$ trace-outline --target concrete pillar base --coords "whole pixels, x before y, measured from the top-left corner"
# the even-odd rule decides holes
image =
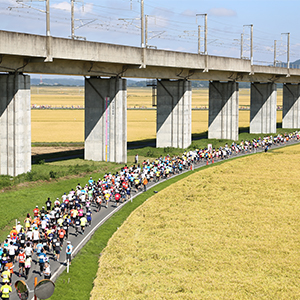
[[[30,81],[30,77],[26,75],[16,73],[14,74],[0,74],[0,158],[0,174],[5,175],[16,176],[23,173],[29,172],[31,169],[31,132]]]
[[[209,83],[209,118],[208,139],[223,139],[238,140],[238,123],[239,91],[238,82],[223,82],[213,81]]]
[[[191,87],[191,82],[186,80],[178,80],[174,81],[166,80],[162,80],[157,82],[157,130],[156,147],[159,148],[163,147],[186,148],[191,145],[191,98],[192,94]]]
[[[300,85],[298,84],[284,84],[283,87],[283,100],[282,121],[282,128],[300,128]]]
[[[121,163],[127,163],[127,100],[126,79],[116,78],[103,79],[93,77],[85,80],[85,155],[85,159],[97,161],[107,161]]]
[[[276,114],[277,92],[277,87],[275,83],[251,83],[251,92],[250,115],[250,133],[276,133]]]

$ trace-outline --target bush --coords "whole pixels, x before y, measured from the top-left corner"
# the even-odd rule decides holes
[[[34,171],[29,171],[31,172],[27,172],[25,175],[25,180],[28,181],[34,181],[34,176],[35,178],[36,172]]]
[[[13,185],[13,182],[14,184],[13,178],[7,175],[4,175],[0,177],[0,188],[1,188]]]
[[[50,178],[54,179],[57,178],[57,172],[54,172],[52,169],[49,173]]]
[[[42,165],[46,164],[45,163],[45,159],[41,159],[39,160],[38,160],[37,164]]]
[[[152,150],[148,150],[146,154],[147,157],[154,157],[155,155],[154,156],[154,151]]]

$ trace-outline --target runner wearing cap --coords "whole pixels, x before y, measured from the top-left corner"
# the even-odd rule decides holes
[[[60,203],[59,198],[56,198],[55,202],[54,200],[54,205],[55,207],[59,207],[60,205]]]
[[[67,241],[66,254],[67,261],[69,261],[69,265],[71,265],[71,255],[73,250],[73,246],[72,246],[70,241]]]
[[[39,214],[39,209],[37,205],[36,207],[33,211],[34,215],[34,217],[37,217]]]
[[[45,262],[44,270],[43,274],[44,272],[44,279],[50,279],[51,277],[51,273],[50,264],[47,262]]]
[[[88,224],[88,226],[91,226],[92,220],[92,212],[89,208],[88,210],[87,208],[86,217]]]
[[[20,249],[20,252],[18,256],[19,266],[19,277],[21,277],[21,273],[22,271],[22,275],[25,276],[25,261],[26,257],[25,253],[23,249]]]
[[[19,234],[21,232],[23,227],[20,222],[19,220],[16,226],[16,230]]]

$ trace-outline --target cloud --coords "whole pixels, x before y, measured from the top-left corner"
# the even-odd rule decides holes
[[[237,15],[236,11],[230,9],[224,8],[213,8],[208,11],[209,15],[223,17],[221,16],[228,17],[232,17]]]
[[[71,6],[70,2],[68,2],[64,1],[66,2],[57,3],[50,6],[55,9],[59,9],[69,11],[71,10]]]
[[[92,12],[93,8],[93,4],[89,3],[87,3],[83,5],[79,5],[75,4],[74,6],[74,10],[75,12],[84,14],[87,13]],[[51,5],[52,8],[57,9],[64,10],[70,12],[71,10],[71,6],[70,2],[65,1],[63,2],[62,2],[54,4]]]
[[[169,22],[174,13],[171,9],[159,7],[157,7],[153,9],[151,13],[152,16],[155,16],[154,21],[155,19],[155,25],[160,28],[163,28],[169,25]]]
[[[181,16],[186,17],[196,17],[196,11],[194,10],[190,10],[188,9],[186,10],[181,13]]]

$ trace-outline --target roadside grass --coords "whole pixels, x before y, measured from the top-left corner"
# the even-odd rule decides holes
[[[226,164],[215,164],[213,168],[209,168],[180,177],[180,181],[167,182],[162,184],[166,189],[155,188],[159,193],[150,198],[130,215],[121,227],[119,221],[111,229],[115,232],[103,251],[103,243],[99,246],[97,256],[102,251],[91,299],[224,299],[298,299],[300,295],[300,286],[298,280],[300,275],[299,226],[300,202],[298,192],[300,181],[299,165],[300,157],[300,145],[294,145],[289,147],[227,161]],[[68,276],[65,272],[57,283],[57,294],[76,289],[77,299],[89,299],[88,289],[80,296],[80,288],[66,284]],[[72,270],[73,277],[81,276],[79,269],[90,258],[86,257],[80,262],[76,262],[77,269]],[[91,241],[102,239],[101,227]],[[91,289],[95,269],[90,275],[88,285]],[[81,259],[80,253],[74,260]],[[93,263],[97,264],[95,255]],[[74,281],[71,276],[70,285]],[[117,214],[123,214],[123,209]],[[64,280],[64,286],[60,280]]]
[[[69,160],[52,163],[46,163],[43,161],[47,158],[62,157],[71,154],[78,154],[79,156],[83,156],[83,149],[71,151],[64,153],[54,153],[35,156],[34,160],[37,163],[32,165],[32,169],[30,172],[13,177],[2,175],[0,177],[0,189],[7,187],[12,187],[25,182],[32,182],[40,180],[49,181],[53,179],[63,178],[67,176],[78,176],[93,172],[97,172],[103,167],[107,168],[109,164],[102,162],[87,161],[82,159]],[[135,155],[138,154],[140,164],[144,160],[157,158],[161,156],[171,156],[182,155],[187,150],[207,148],[208,144],[212,144],[213,148],[224,147],[225,144],[231,145],[232,140],[218,139],[207,139],[208,131],[198,134],[194,134],[192,144],[186,149],[167,147],[163,148],[149,147],[149,146],[136,149],[131,149],[127,151],[128,161],[129,165],[133,164]],[[267,134],[249,134],[249,126],[240,128],[239,140],[235,142],[239,143],[243,140],[253,140],[251,139],[265,136]],[[280,128],[282,123],[277,123],[277,133],[283,134],[295,131],[297,129],[286,129]],[[75,143],[48,143],[52,145],[71,146]],[[148,142],[155,144],[155,139],[149,139],[141,142],[141,144]],[[47,142],[40,145],[46,146]]]
[[[29,172],[21,174],[15,177],[2,175],[0,177],[0,189],[7,188],[13,188],[23,183],[29,182],[44,181],[51,181],[55,179],[63,178],[69,176],[83,176],[86,174],[91,174],[95,172],[99,172],[102,170],[108,170],[111,168],[118,171],[121,167],[121,165],[112,163],[102,162],[97,162],[78,159],[49,163],[45,163],[43,159],[41,159],[38,164],[32,164],[32,170]],[[116,164],[119,167],[115,169]]]

